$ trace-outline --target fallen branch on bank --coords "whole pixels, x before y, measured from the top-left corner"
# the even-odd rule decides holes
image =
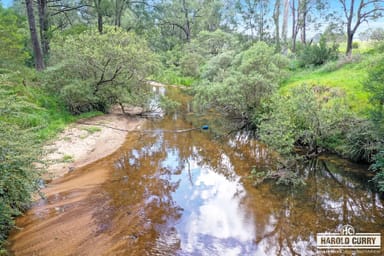
[[[140,132],[144,133],[157,132],[166,132],[179,133],[191,131],[196,130],[207,130],[208,128],[208,126],[207,125],[203,125],[202,127],[182,129],[168,130],[158,129],[152,130],[148,130],[134,129],[136,130],[123,129],[107,125],[98,123],[98,124],[93,123],[79,122],[78,122],[79,124],[93,126],[100,126],[120,131],[129,132]]]

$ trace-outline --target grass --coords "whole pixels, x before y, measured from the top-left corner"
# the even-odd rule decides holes
[[[81,128],[91,134],[93,134],[93,133],[101,131],[101,128],[93,126],[89,126],[91,127],[87,127]]]
[[[334,62],[328,63],[321,67],[309,69],[304,69],[293,71],[290,77],[282,85],[280,89],[281,93],[288,93],[293,88],[301,84],[306,84],[316,86],[325,86],[329,88],[336,88],[341,91],[341,93],[345,94],[347,101],[352,110],[360,115],[365,115],[370,106],[369,99],[369,94],[364,89],[363,84],[367,77],[368,67],[370,56],[370,54],[365,54],[351,62],[349,62],[344,59],[339,60]]]
[[[62,162],[66,163],[70,163],[73,162],[73,156],[69,155],[64,155],[62,159]]]

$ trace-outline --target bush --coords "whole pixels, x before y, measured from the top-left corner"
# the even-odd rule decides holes
[[[293,89],[288,96],[283,96],[277,95],[264,105],[264,114],[256,118],[255,122],[259,123],[259,132],[261,140],[265,142],[281,154],[288,155],[292,153],[295,145],[300,145],[305,147],[308,153],[318,153],[320,149],[325,147],[329,140],[339,136],[346,130],[349,117],[348,107],[343,104],[343,100],[338,96],[333,94],[329,88],[322,86],[317,86],[313,87],[304,84]]]
[[[13,227],[13,218],[28,208],[31,200],[31,193],[38,189],[37,179],[39,178],[39,173],[33,163],[36,163],[39,155],[40,149],[34,128],[41,128],[42,117],[36,114],[33,116],[34,111],[39,112],[39,107],[35,104],[15,86],[3,85],[0,78],[0,177],[0,252],[9,230]],[[35,117],[39,122],[25,122],[25,117],[30,118]]]
[[[199,78],[200,74],[200,68],[208,61],[212,58],[221,54],[224,52],[229,51],[235,49],[238,42],[234,36],[229,33],[224,32],[220,30],[213,31],[215,32],[202,31],[198,34],[196,38],[191,41],[183,50],[183,56],[180,57],[180,70],[182,74],[186,76],[190,76],[195,78]]]
[[[194,87],[196,95],[195,100],[195,104],[201,108],[214,107],[224,114],[235,118],[239,118],[243,121],[249,122],[251,118],[260,106],[261,100],[273,94],[277,88],[280,81],[285,78],[287,62],[286,58],[274,52],[274,48],[269,46],[263,42],[258,42],[248,49],[237,54],[233,51],[227,51],[213,58],[205,65],[202,73],[204,79]]]
[[[145,80],[156,71],[158,64],[157,59],[147,46],[146,42],[133,33],[126,32],[121,29],[110,28],[106,27],[105,33],[100,34],[96,31],[87,31],[77,35],[67,36],[63,40],[57,41],[52,44],[52,55],[51,59],[55,66],[48,71],[49,75],[47,85],[55,94],[60,96],[67,105],[68,109],[73,113],[77,114],[92,110],[96,110],[106,112],[110,106],[117,103],[138,104],[145,106],[148,102],[148,90],[145,90]]]
[[[372,153],[376,153],[373,157],[373,163],[371,166],[371,170],[377,172],[373,180],[374,180],[378,188],[382,192],[384,192],[384,150],[383,152],[384,144],[384,56],[382,55],[376,59],[372,61],[368,74],[368,78],[364,84],[364,88],[370,93],[370,101],[373,107],[373,108],[370,114],[370,118],[373,124],[374,135],[376,136],[375,143],[373,149],[376,150]]]
[[[301,50],[300,50],[298,54],[298,58],[299,66],[302,67],[318,66],[323,64],[327,62],[328,61],[336,60],[338,57],[338,46],[335,44],[332,45],[332,47],[328,47],[324,36],[322,36],[320,40],[319,44],[307,45]]]
[[[380,192],[384,192],[384,151],[381,151],[374,157],[375,163],[369,168],[373,171],[377,173],[373,179],[377,187]]]

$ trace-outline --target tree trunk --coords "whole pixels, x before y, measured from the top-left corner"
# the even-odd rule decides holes
[[[291,7],[292,9],[292,49],[291,47],[292,52],[295,52],[296,50],[296,41],[298,32],[297,27],[297,12],[296,8],[295,3],[296,0],[293,0],[292,3]]]
[[[299,3],[298,9],[298,13],[297,15],[299,20],[298,22],[299,28],[301,32],[300,34],[301,42],[302,44],[306,44],[306,25],[308,9],[308,1],[306,0],[300,0]]]
[[[352,0],[350,3],[349,16],[348,14],[347,21],[347,41],[346,56],[349,58],[353,57],[352,56],[352,51],[353,37],[356,30],[360,23],[360,17],[358,13],[358,15],[355,27],[352,30],[353,15],[354,17],[355,0]]]
[[[306,44],[306,15],[303,13],[301,28],[301,42],[302,44]]]
[[[287,40],[288,28],[288,23],[289,9],[289,5],[290,1],[288,0],[284,0],[284,11],[283,16],[282,33],[282,39],[285,44]]]
[[[280,52],[281,48],[280,43],[280,8],[281,2],[280,0],[276,0],[275,3],[275,5],[273,17],[275,28],[275,33],[276,51],[279,52]]]
[[[47,10],[47,0],[38,0],[38,11],[39,15],[40,35],[41,45],[44,58],[45,59],[48,57],[49,53],[49,38],[48,34],[49,30],[49,24]]]
[[[265,17],[264,2],[262,0],[258,3],[260,4],[259,9],[260,7],[260,12],[258,20],[258,27],[259,41],[263,41],[264,40],[265,28]]]
[[[353,38],[354,35],[352,31],[348,30],[347,35],[347,41],[346,56],[350,58],[351,58],[352,54],[352,50]]]
[[[102,14],[99,13],[99,10],[97,15],[98,19],[97,17],[98,26],[98,30],[101,35],[103,32],[103,18]]]
[[[189,42],[190,42],[191,32],[191,27],[189,16],[188,9],[186,5],[186,1],[184,0],[183,0],[182,5],[183,3],[183,8],[185,19],[185,23],[184,30],[186,37],[186,41]]]
[[[45,68],[43,58],[43,56],[37,34],[35,20],[33,6],[33,0],[26,0],[25,3],[26,3],[26,7],[29,25],[29,28],[31,36],[32,45],[35,63],[35,66],[36,70],[40,71],[44,69]]]
[[[101,0],[94,0],[94,5],[97,15],[97,19],[98,31],[101,35],[103,32],[103,15],[102,11],[103,11],[101,8]]]
[[[126,0],[116,0],[115,5],[115,27],[121,27],[121,20],[123,12],[125,8],[126,2]]]

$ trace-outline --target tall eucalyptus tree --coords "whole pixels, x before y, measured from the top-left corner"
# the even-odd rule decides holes
[[[362,23],[367,22],[378,19],[378,18],[383,17],[384,7],[384,0],[338,0],[341,5],[344,16],[346,27],[347,38],[347,42],[346,55],[350,57],[352,54],[352,45],[355,33],[359,27]]]

